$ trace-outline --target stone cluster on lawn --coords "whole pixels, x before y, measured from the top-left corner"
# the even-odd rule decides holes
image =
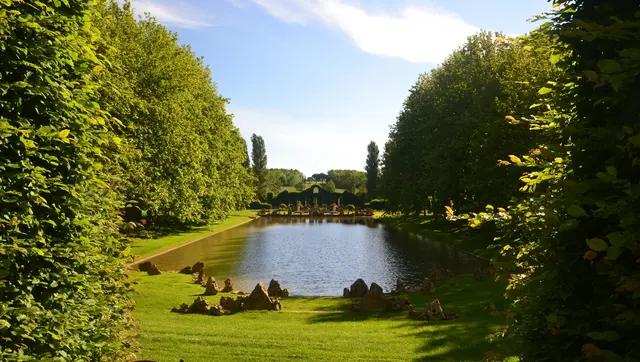
[[[395,311],[406,310],[409,304],[408,300],[393,296],[389,294],[385,294],[381,286],[374,282],[369,287],[363,279],[358,279],[348,288],[344,288],[343,293],[343,297],[352,298],[352,309],[355,311]]]
[[[272,280],[270,284],[270,289],[274,291],[274,295],[270,295],[269,291],[264,287],[262,283],[258,283],[253,290],[248,296],[242,295],[245,293],[238,292],[239,295],[234,299],[233,297],[222,296],[218,305],[212,305],[207,300],[202,297],[198,297],[193,301],[191,305],[183,304],[181,306],[172,308],[171,311],[178,313],[193,313],[218,316],[232,314],[248,310],[273,310],[278,311],[282,309],[282,305],[279,298],[288,296],[288,290],[281,288],[279,282]],[[214,295],[219,292],[217,284],[213,277],[209,277],[204,286],[205,290],[204,295]],[[221,291],[223,292],[228,288],[229,292],[233,290],[231,279],[225,279],[225,288]]]

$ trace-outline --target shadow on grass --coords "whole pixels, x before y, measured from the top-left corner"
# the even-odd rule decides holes
[[[371,328],[390,328],[394,334],[400,333],[403,337],[420,339],[424,341],[416,351],[420,354],[419,360],[481,360],[485,352],[497,348],[490,342],[490,336],[504,326],[506,320],[502,311],[505,305],[502,293],[505,286],[488,279],[476,280],[470,277],[456,277],[445,282],[432,294],[414,293],[405,295],[417,309],[422,309],[424,305],[437,298],[441,301],[445,310],[454,311],[459,315],[459,319],[443,321],[419,321],[410,319],[407,312],[375,313],[358,313],[347,310],[340,314],[313,315],[308,319],[309,323],[329,323],[375,321],[386,321],[391,323],[372,324]]]

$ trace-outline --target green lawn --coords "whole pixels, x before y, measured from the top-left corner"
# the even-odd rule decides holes
[[[171,233],[157,238],[132,238],[131,252],[135,257],[136,260],[146,257],[171,248],[187,242],[194,241],[231,228],[252,220],[256,215],[257,211],[253,210],[234,211],[228,218],[219,222],[210,224],[205,226],[195,227],[188,231]]]
[[[204,289],[191,283],[188,275],[165,273],[158,276],[148,276],[143,273],[131,273],[135,286],[135,317],[138,322],[140,351],[136,357],[161,361],[177,361],[181,358],[188,362],[219,360],[278,360],[287,359],[312,360],[481,360],[484,353],[492,348],[487,337],[505,323],[502,314],[490,311],[492,303],[501,309],[503,287],[489,280],[478,281],[468,277],[457,277],[446,282],[435,293],[445,307],[454,309],[461,315],[458,320],[430,322],[410,320],[404,312],[374,315],[345,311],[347,300],[340,298],[290,298],[284,300],[282,312],[246,312],[230,316],[218,317],[199,315],[183,315],[170,312],[170,308],[181,303],[189,303]],[[431,300],[435,297],[417,294],[409,296],[415,305],[423,305],[426,300]],[[219,295],[207,298],[214,302],[219,299]]]

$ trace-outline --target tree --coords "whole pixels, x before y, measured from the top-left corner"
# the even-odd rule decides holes
[[[421,212],[431,205],[426,200],[433,200],[432,206],[438,214],[451,202],[457,210],[474,210],[486,204],[504,203],[517,193],[520,175],[517,171],[500,167],[497,161],[507,154],[521,153],[531,148],[537,141],[525,127],[512,127],[505,120],[505,116],[530,112],[529,106],[536,103],[538,89],[551,79],[548,47],[533,47],[521,38],[508,38],[500,34],[483,32],[470,37],[463,47],[455,51],[440,65],[427,74],[421,75],[405,101],[403,109],[390,133],[383,160],[382,189],[390,207],[408,212]]]
[[[357,189],[365,185],[366,183],[366,173],[362,171],[352,170],[329,170],[328,173],[329,180],[333,181],[336,187],[336,188],[345,189],[355,193]]]
[[[379,150],[377,144],[373,141],[371,141],[367,148],[368,153],[367,156],[365,168],[367,175],[367,182],[366,182],[368,198],[373,199],[376,195],[377,189],[377,185],[379,174],[379,166],[380,162],[379,155]]]
[[[325,188],[329,191],[331,192],[335,192],[336,188],[335,183],[331,180],[330,180],[325,184]]]
[[[258,196],[262,201],[266,197],[267,189],[266,181],[267,173],[267,158],[264,140],[262,137],[255,134],[251,135],[252,149],[252,165],[254,174],[257,179],[258,185]]]
[[[8,0],[0,3],[0,120],[0,282],[0,360],[128,360],[125,338],[130,329],[128,311],[130,305],[124,262],[127,243],[117,236],[118,208],[122,206],[111,186],[115,181],[108,171],[110,160],[118,155],[118,139],[111,131],[119,123],[99,106],[97,75],[108,63],[96,51],[98,32],[92,21],[96,15],[91,2],[76,0],[53,2],[16,1]]]
[[[176,35],[152,18],[136,19],[128,2],[121,6],[116,1],[100,1],[100,15],[95,22],[100,28],[101,37],[100,52],[110,60],[97,75],[100,83],[100,105],[122,123],[113,129],[120,141],[120,151],[107,166],[119,181],[113,185],[124,200],[145,210],[154,224],[178,223],[187,225],[225,217],[230,211],[245,206],[253,196],[253,179],[248,169],[244,142],[230,115],[225,108],[227,100],[220,96],[211,78],[211,72],[199,57],[187,46],[180,45]]]

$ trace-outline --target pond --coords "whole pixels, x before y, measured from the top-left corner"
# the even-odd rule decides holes
[[[205,274],[214,276],[219,282],[230,276],[238,290],[251,291],[258,281],[263,281],[266,286],[271,278],[275,278],[294,295],[317,296],[328,296],[341,295],[343,287],[348,287],[356,278],[363,278],[367,283],[376,282],[388,292],[394,288],[398,279],[408,285],[417,284],[428,274],[432,265],[437,263],[456,272],[468,272],[473,270],[478,262],[475,258],[447,244],[424,238],[416,237],[365,219],[317,218],[260,218],[254,221],[220,233],[151,259],[162,270],[177,270],[201,260],[205,263]]]

